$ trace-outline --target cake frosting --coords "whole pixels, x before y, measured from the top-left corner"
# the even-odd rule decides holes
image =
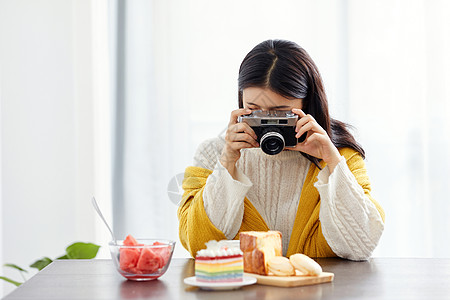
[[[207,248],[199,251],[197,253],[195,261],[195,274],[197,281],[214,283],[233,282],[243,282],[243,254],[239,247],[235,247],[228,241],[217,241],[213,240],[206,243]]]

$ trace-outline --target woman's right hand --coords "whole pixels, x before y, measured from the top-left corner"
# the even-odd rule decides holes
[[[221,156],[220,160],[221,164],[225,167],[233,178],[236,179],[236,163],[240,156],[241,155],[240,150],[246,148],[260,147],[256,140],[257,136],[251,127],[246,123],[238,123],[238,117],[242,115],[246,115],[251,113],[252,111],[248,109],[238,109],[233,111],[232,111],[228,128],[226,132],[225,141],[226,143]]]

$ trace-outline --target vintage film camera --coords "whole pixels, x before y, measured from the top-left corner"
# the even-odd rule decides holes
[[[271,155],[275,155],[279,153],[285,148],[294,147],[299,143],[303,142],[306,137],[306,133],[302,135],[298,140],[295,136],[296,134],[295,129],[298,118],[298,116],[292,112],[283,110],[277,111],[265,111],[257,110],[248,115],[238,116],[238,122],[245,122],[252,128],[257,136],[257,141],[260,145],[261,150],[267,154]]]

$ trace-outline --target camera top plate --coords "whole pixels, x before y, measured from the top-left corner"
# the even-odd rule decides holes
[[[245,122],[252,127],[257,126],[295,126],[298,119],[298,115],[294,114],[292,111],[286,110],[264,111],[260,110],[256,110],[251,113],[252,114],[240,116],[238,118],[238,122]]]

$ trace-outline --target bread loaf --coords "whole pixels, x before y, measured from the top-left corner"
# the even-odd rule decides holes
[[[296,275],[295,269],[291,263],[288,258],[281,256],[274,256],[268,260],[268,269],[273,275],[278,276],[292,276]]]
[[[244,272],[253,273],[263,275],[268,275],[269,271],[267,264],[268,260],[273,257],[282,255],[282,251],[281,232],[277,231],[258,232],[257,231],[240,232],[240,248],[243,253],[244,267]]]
[[[322,269],[320,265],[315,261],[311,258],[303,254],[297,253],[298,254],[291,255],[289,260],[296,270],[298,270],[304,274],[304,275],[317,276],[321,274],[322,273]]]

